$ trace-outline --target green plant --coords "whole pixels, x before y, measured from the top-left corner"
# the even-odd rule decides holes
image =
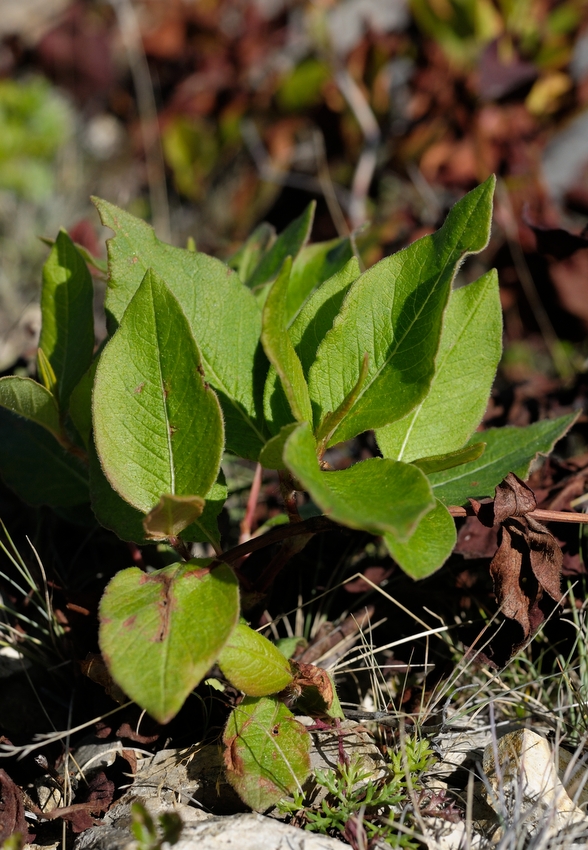
[[[316,787],[310,794],[296,793],[292,801],[286,800],[280,801],[279,808],[282,813],[291,815],[296,823],[311,831],[333,836],[346,838],[354,847],[369,846],[376,840],[385,842],[393,847],[417,848],[418,844],[406,834],[399,833],[394,822],[394,816],[400,814],[410,800],[406,789],[421,791],[420,780],[422,774],[434,761],[430,743],[416,738],[405,738],[401,749],[392,753],[391,759],[382,776],[374,776],[362,767],[360,757],[355,757],[347,764],[340,764],[336,771],[316,770],[315,775]],[[320,804],[314,803],[316,788],[326,788],[327,794],[320,800]]]
[[[71,133],[73,122],[68,106],[45,79],[38,77],[19,82],[6,79],[0,80],[0,189],[12,190],[26,199],[39,200],[49,195],[53,187],[53,162],[58,150]]]
[[[92,282],[83,256],[63,230],[57,237],[43,271],[42,324],[38,356],[39,381],[12,375],[0,380],[0,468],[3,478],[24,500],[74,514],[89,500],[97,520],[122,538],[140,544],[165,540],[179,553],[180,561],[150,574],[134,567],[119,572],[108,585],[100,607],[100,647],[113,678],[129,696],[161,722],[169,721],[215,662],[246,696],[230,717],[224,737],[229,778],[252,807],[263,809],[301,785],[309,769],[309,736],[276,693],[313,702],[312,711],[334,719],[342,714],[327,674],[288,662],[269,641],[240,621],[239,560],[246,553],[281,540],[282,547],[252,590],[260,594],[314,533],[341,525],[382,536],[396,562],[416,580],[438,569],[452,552],[457,533],[448,506],[489,495],[510,470],[524,477],[537,452],[547,453],[575,419],[573,415],[536,423],[527,429],[505,428],[474,434],[485,410],[501,351],[501,319],[496,272],[491,271],[467,286],[451,291],[455,275],[466,255],[483,250],[489,239],[494,181],[492,177],[453,206],[442,229],[361,273],[349,239],[308,246],[313,205],[275,240],[269,230],[257,231],[229,263],[159,242],[150,226],[101,199],[95,201],[103,223],[116,234],[108,241],[107,342],[94,354]],[[217,517],[228,495],[221,464],[224,451],[279,471],[288,522],[231,551],[222,553]],[[383,454],[341,470],[329,469],[327,449],[373,428]],[[322,515],[302,522],[295,503],[297,490],[305,490]],[[210,545],[217,557],[193,559],[189,548],[194,541]]]
[[[131,830],[137,842],[138,850],[161,850],[164,843],[168,846],[172,846],[179,840],[182,829],[182,820],[177,812],[165,812],[159,815],[157,826],[145,807],[140,802],[136,801],[131,804]]]

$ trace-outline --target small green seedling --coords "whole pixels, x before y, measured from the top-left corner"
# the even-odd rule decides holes
[[[166,541],[178,552],[179,562],[148,574],[134,567],[120,572],[109,583],[100,606],[100,648],[115,682],[162,724],[170,720],[215,663],[246,698],[234,711],[224,732],[230,781],[253,808],[263,809],[303,783],[308,771],[308,733],[295,721],[279,694],[303,695],[317,683],[240,620],[240,587],[233,565],[241,552],[223,552],[217,519],[228,495],[221,464],[225,451],[279,471],[289,522],[268,532],[267,541],[284,540],[281,566],[312,536],[296,511],[295,490],[304,490],[328,520],[315,519],[312,530],[337,524],[381,536],[395,561],[415,580],[429,575],[446,562],[457,536],[448,507],[489,495],[509,471],[524,478],[537,452],[548,453],[575,417],[538,422],[526,429],[504,428],[475,433],[486,407],[501,352],[501,313],[496,271],[454,290],[455,275],[464,258],[488,245],[495,178],[490,178],[454,205],[441,229],[361,273],[349,238],[309,246],[313,204],[276,239],[269,228],[258,230],[228,264],[192,249],[185,250],[160,242],[150,226],[104,200],[94,200],[103,224],[115,232],[108,241],[107,340],[94,352],[92,280],[83,255],[63,230],[57,235],[44,268],[37,381],[16,375],[0,379],[0,475],[26,502],[51,506],[67,517],[90,507],[99,523],[135,544]],[[333,472],[323,460],[329,447],[373,429],[382,455]],[[191,559],[190,543],[208,544],[216,558]],[[320,693],[327,717],[341,716],[334,696],[325,703],[326,685]]]

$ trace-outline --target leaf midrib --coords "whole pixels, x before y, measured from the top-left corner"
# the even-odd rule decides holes
[[[373,378],[365,384],[357,399],[353,409],[349,413],[347,418],[357,415],[357,407],[363,397],[379,377],[382,372],[396,355],[398,350],[420,317],[422,312],[436,291],[438,286],[439,281],[449,265],[456,252],[458,243],[466,229],[468,224],[466,221],[459,232],[459,237],[454,240],[454,245],[449,249],[447,259],[437,276],[436,282],[423,302],[415,318],[406,330],[403,336],[396,342],[394,347],[390,352],[388,356],[374,374]],[[455,261],[455,264],[471,251],[464,250]],[[481,201],[481,198],[470,213],[469,218],[473,216]],[[394,289],[392,309],[393,309],[396,296],[396,287]],[[345,420],[343,421],[333,436],[334,438],[343,425]]]

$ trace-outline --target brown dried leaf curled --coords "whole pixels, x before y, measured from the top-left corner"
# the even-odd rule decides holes
[[[526,641],[545,619],[545,607],[553,607],[553,603],[559,604],[561,597],[560,580],[563,555],[555,538],[544,526],[531,517],[507,517],[502,524],[499,547],[490,566],[491,573],[498,602],[505,616],[518,622],[523,631],[523,641],[513,649],[513,653]]]

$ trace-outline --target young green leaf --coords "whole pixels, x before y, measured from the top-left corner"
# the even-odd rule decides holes
[[[306,379],[310,368],[315,359],[318,346],[332,326],[334,320],[352,283],[360,276],[358,261],[353,257],[345,266],[314,291],[303,306],[289,328],[290,339],[301,362]],[[264,390],[264,414],[270,430],[274,435],[285,425],[292,421],[293,417],[283,389],[275,369],[270,367]]]
[[[87,470],[82,462],[64,450],[52,435],[44,428],[29,420],[17,416],[0,407],[0,474],[5,483],[24,501],[32,505],[69,506],[81,504],[89,500]]]
[[[323,242],[316,243],[303,247],[294,260],[288,289],[287,308],[288,323],[291,323],[312,293],[322,284],[343,268],[353,257],[353,247],[349,238],[341,238]]]
[[[439,347],[435,363],[435,372],[426,396],[409,415],[377,431],[377,441],[384,456],[406,461],[451,452],[460,448],[469,439],[481,420],[486,408],[502,349],[502,321],[497,272],[492,270],[473,283],[452,292],[445,314]]]
[[[311,496],[316,505],[333,520],[352,528],[362,529],[374,534],[393,533],[400,540],[408,539],[423,516],[436,506],[426,476],[414,466],[381,458],[368,459],[343,470],[327,472],[321,470],[316,457],[315,441],[309,425],[304,423],[298,427],[287,440],[284,452],[284,460],[287,466]]]
[[[379,428],[405,416],[426,396],[433,375],[443,316],[456,270],[466,255],[483,249],[489,240],[494,178],[490,179],[472,191],[454,206],[441,229],[431,236],[424,237],[398,253],[381,261],[362,275],[353,285],[333,326],[319,346],[316,360],[309,372],[309,390],[315,414],[314,423],[317,427],[329,412],[336,410],[358,381],[364,353],[369,355],[369,373],[357,400],[332,437],[330,444],[345,440],[371,428]]]
[[[220,534],[218,526],[218,517],[224,506],[228,496],[228,490],[224,475],[221,469],[217,480],[206,494],[204,510],[200,517],[189,525],[180,535],[183,541],[210,543],[216,551],[220,551]]]
[[[241,281],[247,285],[250,278],[255,268],[258,264],[261,258],[269,249],[275,240],[275,230],[273,226],[263,221],[254,231],[237,252],[230,257],[227,261],[227,265],[236,271]]]
[[[58,381],[52,366],[42,348],[37,348],[37,369],[40,382],[49,392],[55,399],[58,397]]]
[[[89,445],[90,487],[91,504],[95,515],[100,524],[112,531],[123,540],[141,545],[150,542],[146,535],[143,525],[144,514],[130,505],[113,489],[104,474],[93,445],[93,441]],[[218,551],[220,546],[220,536],[217,519],[227,499],[227,489],[222,472],[218,481],[214,483],[206,495],[204,509],[200,517],[183,530],[180,536],[185,542],[209,542]]]
[[[305,245],[309,238],[317,202],[312,201],[300,216],[292,221],[284,231],[280,234],[271,247],[261,258],[246,284],[252,289],[260,287],[274,279],[280,271],[287,256],[295,258],[301,249]]]
[[[176,537],[202,514],[205,504],[204,498],[197,496],[163,494],[158,503],[143,519],[143,526],[146,536],[150,540],[165,540]]]
[[[199,352],[181,308],[162,280],[149,270],[128,307],[117,331],[101,354],[96,373],[93,398],[94,442],[105,473],[114,489],[130,504],[147,514],[163,494],[204,496],[216,479],[219,470],[223,444],[222,416],[216,395],[203,378]]]
[[[414,579],[422,579],[439,569],[451,554],[457,539],[455,523],[448,511],[441,501],[437,499],[435,508],[422,518],[408,541],[401,542],[393,535],[388,533],[384,535],[385,542],[393,558],[406,573]]]
[[[294,422],[287,425],[283,426],[278,434],[267,442],[260,454],[259,459],[259,463],[266,469],[273,469],[282,470],[286,468],[283,458],[283,453],[286,440],[298,426],[298,422]]]
[[[485,450],[486,446],[485,442],[476,442],[456,451],[434,456],[419,458],[411,462],[420,469],[427,475],[437,472],[453,468],[462,464],[476,460],[481,457]]]
[[[100,604],[100,648],[113,678],[126,694],[161,723],[166,723],[178,712],[190,692],[201,680],[215,661],[238,621],[238,584],[230,568],[223,564],[211,571],[209,559],[194,559],[186,563],[178,564],[147,574],[136,568],[126,569],[116,574],[107,587]]]
[[[468,498],[479,498],[493,496],[495,488],[511,471],[524,480],[528,475],[530,463],[539,454],[549,454],[555,444],[569,429],[577,417],[577,412],[551,420],[542,420],[524,428],[506,427],[491,429],[475,434],[470,442],[483,438],[486,444],[486,450],[479,459],[455,468],[441,472],[434,473],[429,476],[435,496],[448,505],[462,505],[467,503]]]
[[[261,337],[266,355],[279,376],[293,415],[300,422],[313,420],[308,389],[299,358],[295,351],[288,332],[286,308],[288,288],[291,268],[291,259],[287,258],[278,276],[269,291],[263,311]]]
[[[223,737],[227,778],[242,800],[255,811],[265,811],[282,797],[290,795],[300,788],[310,771],[310,737],[303,725],[297,721],[286,706],[274,698],[268,697],[257,698],[247,697],[231,712]]]
[[[57,378],[58,390],[58,400],[61,410],[67,410],[69,395],[91,363],[95,343],[93,321],[93,288],[91,276],[84,260],[66,232],[61,230],[43,268],[43,283],[41,297],[42,327],[39,343]]]
[[[0,379],[0,405],[16,414],[36,423],[47,430],[57,439],[61,439],[61,427],[58,407],[54,397],[45,387],[29,378],[16,376],[8,376]]]
[[[70,395],[69,406],[69,414],[74,425],[77,431],[88,449],[91,441],[92,421],[92,394],[96,371],[99,359],[97,355],[89,368],[84,374]]]
[[[263,384],[267,364],[259,363],[261,312],[253,295],[224,263],[204,254],[173,247],[159,241],[149,225],[103,200],[93,199],[104,225],[114,230],[116,235],[107,242],[110,274],[105,303],[111,333],[115,329],[149,267],[168,282],[169,288],[180,304],[199,346],[206,379],[217,392],[223,409],[228,450],[240,456],[255,460],[267,438],[261,415]],[[263,376],[257,393],[256,384],[260,369]]]
[[[265,637],[241,622],[235,628],[219,656],[218,663],[224,675],[236,688],[253,697],[265,696],[279,692],[292,682],[293,676],[289,665],[283,654]]]

